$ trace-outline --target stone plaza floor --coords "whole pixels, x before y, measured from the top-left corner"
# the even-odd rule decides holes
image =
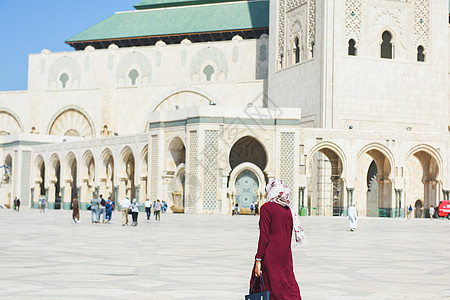
[[[258,217],[242,216],[163,214],[160,221],[146,220],[144,212],[139,215],[139,227],[121,226],[121,214],[115,211],[112,224],[91,224],[89,211],[82,211],[80,224],[73,224],[70,211],[56,211],[22,210],[18,213],[3,208],[0,212],[0,299],[243,299],[247,291],[258,238]],[[301,217],[310,245],[305,248],[293,248],[296,278],[299,282],[303,299],[450,299],[450,220],[360,218],[357,232],[349,232],[347,218],[335,217]]]

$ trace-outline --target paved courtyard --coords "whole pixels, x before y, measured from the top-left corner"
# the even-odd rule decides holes
[[[88,212],[82,212],[82,224],[73,224],[70,211],[48,211],[43,214],[36,210],[23,210],[18,213],[4,209],[0,211],[0,298],[5,299],[228,299],[242,299],[248,290],[248,284],[258,237],[257,217],[245,216],[180,215],[168,214],[162,215],[161,222],[147,221],[141,212],[138,227],[121,227],[119,213],[113,213],[113,224],[91,224]],[[307,248],[294,248],[295,273],[304,299],[450,299],[450,220],[417,220],[360,218],[357,232],[350,232],[347,228],[347,219],[338,217],[302,217],[302,222],[310,242]]]

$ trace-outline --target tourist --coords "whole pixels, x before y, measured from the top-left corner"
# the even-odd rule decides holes
[[[429,207],[429,213],[431,221],[433,218],[434,220],[434,214],[435,210],[433,205],[431,205],[430,209]]]
[[[155,210],[156,206],[156,201],[154,201],[153,204],[154,217],[156,221],[156,208]]]
[[[160,221],[161,205],[161,203],[159,199],[157,199],[157,202],[155,204],[155,220],[156,220]]]
[[[16,196],[13,200],[13,211],[16,211],[17,199],[17,198]]]
[[[266,187],[267,197],[267,201],[261,208],[259,242],[250,284],[251,287],[255,280],[261,281],[260,275],[263,274],[264,284],[266,291],[270,291],[270,299],[282,299],[297,300],[301,299],[300,290],[293,271],[293,263],[291,247],[292,232],[294,229],[295,241],[299,244],[305,247],[308,243],[299,219],[294,212],[289,206],[291,202],[291,192],[288,186],[280,179],[272,179]],[[260,284],[258,284],[258,293]]]
[[[81,223],[80,220],[79,204],[78,199],[78,195],[75,195],[72,202],[72,215],[74,223]]]
[[[21,205],[20,200],[21,199],[15,198],[17,199],[16,202],[16,210],[19,211],[20,207],[20,203]]]
[[[132,221],[132,226],[136,226],[138,225],[138,221],[139,207],[140,206],[142,205],[136,200],[138,199],[134,198],[132,203],[131,206]]]
[[[250,207],[251,211],[251,215],[253,215],[254,211],[254,205],[252,202]]]
[[[167,209],[167,205],[165,201],[163,199],[162,202],[162,212],[165,213]]]
[[[102,223],[105,223],[106,205],[106,200],[102,197],[104,196],[100,195],[98,216],[98,220],[100,223],[100,219],[102,215],[103,217]]]
[[[151,215],[151,208],[152,204],[150,200],[148,199],[147,198],[144,204],[147,217],[147,220],[149,220]]]
[[[357,213],[356,208],[354,202],[349,209],[348,211],[348,215],[350,227],[350,231],[352,231],[356,230],[357,224]]]
[[[413,211],[412,206],[411,204],[410,204],[407,210],[407,218],[410,219],[412,214],[412,209]]]
[[[40,211],[41,213],[45,213],[46,203],[46,198],[44,197],[40,197],[39,202]]]
[[[122,226],[124,226],[128,225],[128,212],[131,205],[130,201],[127,195],[123,200],[121,200],[120,204],[122,212]]]
[[[239,206],[237,202],[235,205],[235,210],[234,214],[237,215],[239,215]]]
[[[98,200],[96,195],[95,194],[93,198],[90,202],[91,208],[91,219],[92,223],[99,223],[99,215],[98,217],[99,205],[100,201]],[[95,222],[94,219],[94,214],[95,216]]]
[[[255,205],[255,216],[258,215],[259,215],[259,203],[258,201]]]
[[[112,200],[111,201],[111,196],[109,196],[107,201],[106,202],[106,207],[105,205],[106,213],[106,223],[110,223],[111,221],[112,216],[112,212],[114,208],[114,204]]]

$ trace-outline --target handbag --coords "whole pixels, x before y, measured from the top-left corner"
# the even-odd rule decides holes
[[[245,296],[245,300],[270,300],[270,291],[265,291],[264,281],[262,275],[261,273],[260,278],[260,288],[262,284],[262,288],[260,292],[253,293],[254,288],[256,280],[256,277],[251,288],[249,292],[250,292],[250,294]]]

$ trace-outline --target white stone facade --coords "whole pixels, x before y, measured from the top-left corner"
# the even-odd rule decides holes
[[[368,216],[404,216],[404,208],[411,203],[415,208],[417,217],[427,216],[428,207],[450,197],[450,119],[449,90],[450,32],[446,18],[447,4],[437,0],[394,1],[348,0],[331,3],[317,0],[278,0],[270,3],[270,36],[246,40],[236,35],[231,41],[195,43],[185,40],[175,46],[159,42],[154,46],[122,48],[112,45],[107,49],[96,50],[89,46],[84,51],[51,53],[47,50],[29,56],[29,88],[25,92],[0,92],[0,133],[13,135],[3,137],[0,155],[12,171],[10,180],[2,182],[0,204],[6,204],[15,197],[29,197],[23,204],[36,207],[39,196],[47,196],[50,206],[68,209],[75,194],[79,194],[84,209],[94,192],[117,200],[127,195],[138,199],[165,200],[175,212],[229,214],[237,201],[246,214],[251,203],[264,201],[264,186],[270,178],[281,177],[293,189],[294,205],[302,213],[313,215],[345,215],[349,204],[356,202],[360,214]]]

